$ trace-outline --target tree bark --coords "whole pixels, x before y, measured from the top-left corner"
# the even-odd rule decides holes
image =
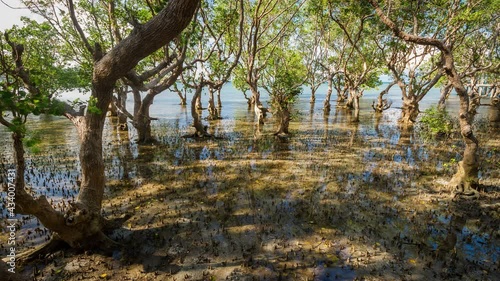
[[[199,99],[201,95],[203,87],[201,83],[200,85],[199,85],[195,88],[195,92],[192,99],[191,104],[191,113],[193,120],[193,126],[196,130],[194,136],[199,137],[204,137],[209,136],[207,132],[206,131],[205,126],[203,126],[201,119],[200,112],[197,108],[197,102]]]
[[[218,110],[215,105],[214,96],[214,92],[215,90],[211,88],[209,88],[209,92],[208,109],[209,114],[207,118],[210,120],[215,120],[220,119],[219,113]]]
[[[392,104],[392,102],[388,100],[383,98],[385,96],[384,95],[388,94],[389,90],[396,84],[396,82],[392,82],[381,92],[380,92],[376,103],[375,100],[372,104],[372,107],[375,111],[377,113],[381,113],[386,110],[390,108]]]
[[[221,95],[221,91],[220,87],[217,91],[217,107],[219,110],[219,116],[220,114],[220,109],[222,108]]]
[[[410,95],[411,96],[405,97],[403,97],[402,114],[402,115],[399,121],[404,125],[412,125],[415,123],[419,113],[419,105],[418,101],[416,101],[414,97]]]
[[[330,99],[331,101],[331,95],[333,91],[333,79],[328,79],[328,85],[327,92],[324,103],[323,107],[323,111],[327,114],[330,112],[331,108]]]
[[[489,118],[490,126],[494,128],[499,128],[500,126],[500,98],[498,97],[494,97],[496,98],[492,98],[490,104],[490,108],[488,116]]]
[[[453,86],[452,84],[448,82],[445,86],[441,88],[440,93],[440,98],[438,102],[438,109],[444,109],[446,106],[446,101],[451,93],[452,89],[453,91]]]
[[[317,87],[313,86],[311,86],[311,94],[310,103],[313,104],[315,103],[316,99],[316,93]]]
[[[149,111],[151,105],[152,105],[154,97],[157,94],[152,93],[148,93],[141,103],[138,113],[134,116],[135,120],[134,121],[134,125],[138,132],[138,143],[146,143],[153,142],[156,140],[152,137],[151,128],[151,119]]]

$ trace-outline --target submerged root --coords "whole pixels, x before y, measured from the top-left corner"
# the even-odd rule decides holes
[[[468,191],[461,191],[457,188],[454,192],[453,190],[453,198],[454,200],[461,199],[469,199],[467,200],[479,199],[480,196],[478,191],[473,189],[469,189]]]
[[[224,139],[221,137],[215,136],[211,134],[204,132],[206,133],[200,133],[196,132],[192,134],[187,134],[182,136],[182,138],[202,139]]]
[[[452,179],[449,184],[452,190],[452,196],[453,200],[462,199],[479,199],[479,191],[475,188],[478,186],[477,179],[470,179],[466,174],[463,165],[463,161],[459,161],[458,170]]]

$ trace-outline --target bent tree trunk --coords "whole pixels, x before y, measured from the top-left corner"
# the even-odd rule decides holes
[[[24,151],[22,145],[22,135],[14,135],[14,139],[16,163],[18,172],[16,176],[16,197],[21,213],[34,215],[59,238],[76,248],[95,248],[98,244],[101,248],[104,242],[111,242],[102,232],[102,224],[101,211],[105,182],[104,164],[102,150],[102,135],[106,113],[112,98],[112,91],[117,80],[122,77],[135,66],[138,62],[158,49],[177,36],[189,23],[200,0],[174,0],[168,2],[167,6],[151,20],[133,32],[103,56],[97,51],[93,52],[95,60],[92,81],[92,97],[97,99],[96,107],[100,113],[87,112],[85,116],[76,116],[70,112],[65,114],[77,127],[81,142],[79,158],[81,167],[81,184],[80,191],[74,203],[66,214],[54,210],[44,196],[34,198],[24,190]]]
[[[86,198],[79,196],[75,204],[74,202],[69,211],[65,214],[59,211],[55,210],[44,195],[34,198],[25,189],[25,163],[23,141],[24,136],[20,133],[14,133],[12,134],[16,166],[15,189],[16,207],[16,213],[23,214],[35,215],[43,225],[55,233],[56,238],[62,239],[72,247],[77,248],[84,248],[98,246],[103,246],[103,242],[107,242],[107,238],[100,232],[101,226],[100,216],[91,212],[99,203],[86,205]]]
[[[383,99],[384,95],[387,95],[389,91],[396,83],[397,82],[392,82],[381,92],[379,94],[376,103],[375,100],[372,104],[372,107],[375,111],[377,113],[381,113],[386,110],[390,108],[392,104],[392,102],[387,99]]]
[[[263,126],[265,117],[266,117],[267,109],[263,107],[261,102],[260,99],[260,94],[257,89],[257,87],[251,87],[252,97],[252,102],[254,111],[257,118],[257,123]]]
[[[196,110],[200,110],[199,111],[203,110],[203,108],[201,100],[201,91],[197,96],[196,94],[195,106]]]

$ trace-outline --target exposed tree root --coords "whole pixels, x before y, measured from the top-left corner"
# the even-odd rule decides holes
[[[17,261],[19,265],[22,265],[35,260],[41,260],[45,259],[50,255],[57,251],[70,248],[68,247],[70,246],[56,235],[52,235],[51,239],[46,243],[39,246],[34,249],[26,251],[22,253],[17,256]]]
[[[472,180],[466,177],[466,174],[464,169],[464,165],[463,161],[459,161],[458,170],[452,179],[449,184],[452,190],[452,196],[454,200],[461,199],[479,199],[479,191],[477,190],[478,184],[476,180]]]
[[[4,261],[0,259],[0,272],[1,280],[4,281],[24,281],[26,280],[24,277],[17,273],[8,271],[9,267],[8,266]]]
[[[102,223],[103,227],[102,232],[106,234],[108,234],[117,229],[121,227],[126,221],[132,217],[132,214],[128,213],[124,215],[124,216],[110,220],[106,219],[102,219]]]

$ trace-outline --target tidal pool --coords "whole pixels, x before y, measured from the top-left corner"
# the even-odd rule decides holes
[[[453,201],[446,186],[460,160],[463,144],[459,135],[440,140],[424,140],[418,126],[410,131],[398,127],[399,109],[394,108],[376,116],[369,107],[370,100],[364,101],[360,123],[353,123],[350,112],[334,108],[328,116],[322,113],[320,101],[311,108],[305,95],[298,106],[299,112],[290,126],[293,135],[286,139],[274,138],[274,121],[271,116],[261,132],[257,135],[252,112],[246,109],[244,99],[229,99],[222,109],[223,120],[209,121],[209,132],[221,139],[200,140],[181,138],[193,130],[186,110],[174,104],[175,99],[164,100],[156,110],[161,118],[153,124],[158,143],[151,145],[137,145],[134,141],[136,131],[120,132],[114,128],[115,120],[110,118],[107,123],[104,137],[107,183],[103,215],[109,219],[131,215],[111,236],[124,247],[110,258],[93,254],[55,255],[36,265],[39,272],[31,273],[36,280],[78,280],[103,276],[116,280],[365,280],[495,280],[499,274],[500,134],[479,114],[476,129],[480,141],[481,199],[473,201]],[[29,127],[38,131],[43,141],[37,151],[27,151],[27,184],[34,194],[46,194],[57,208],[64,209],[77,195],[79,178],[78,147],[76,131],[67,120],[56,117],[35,117]],[[46,240],[50,234],[36,219],[20,216],[19,250],[25,250]],[[1,174],[13,163],[8,132],[2,130]],[[0,256],[5,256],[6,233],[2,233]],[[2,219],[7,211],[1,208]],[[161,105],[170,108],[165,113]]]

